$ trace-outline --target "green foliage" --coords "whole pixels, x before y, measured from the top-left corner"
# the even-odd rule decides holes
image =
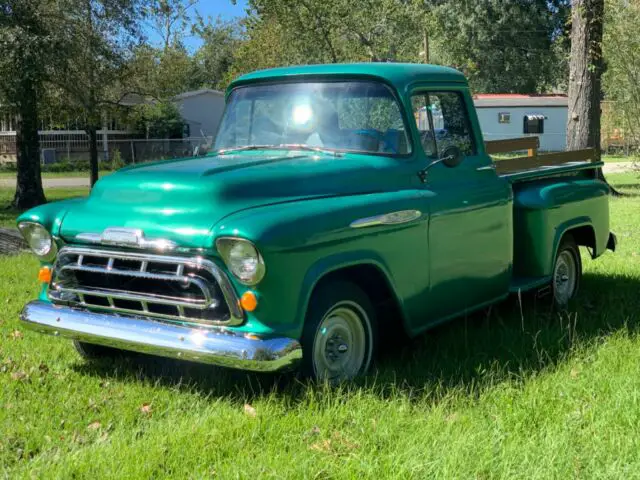
[[[210,18],[206,20],[199,16],[192,32],[202,41],[202,45],[194,55],[197,75],[197,81],[200,86],[215,89],[224,89],[229,80],[229,74],[234,62],[234,53],[238,47],[242,43],[240,25],[236,22],[225,21]]]
[[[113,150],[111,158],[111,164],[110,166],[111,170],[117,170],[124,167],[125,163],[123,159],[119,148],[117,148]]]
[[[56,34],[64,44],[64,48],[50,61],[51,79],[52,83],[61,89],[70,105],[82,112],[89,126],[101,127],[103,107],[115,104],[130,90],[127,80],[129,76],[127,60],[134,45],[140,40],[142,15],[141,5],[144,0],[65,0],[65,11],[56,25]]]
[[[182,45],[171,45],[163,49],[155,48],[149,45],[141,45],[134,48],[132,57],[128,63],[127,68],[130,75],[131,83],[135,86],[135,90],[146,96],[164,101],[169,99],[185,91],[200,88],[198,65],[193,58]]]
[[[184,129],[184,122],[180,113],[176,106],[170,102],[158,102],[154,103],[135,106],[129,117],[132,124],[135,125],[137,131],[145,135],[146,138],[182,138]]]
[[[619,135],[625,143],[640,144],[640,37],[638,33],[640,29],[640,3],[636,1],[612,0],[606,0],[603,46],[603,53],[606,63],[607,69],[603,77],[603,86],[605,93],[606,106],[603,117],[603,130],[609,135]]]
[[[249,4],[253,14],[253,22],[249,29],[250,39],[253,30],[260,29],[259,22],[275,22],[279,24],[279,30],[272,27],[271,32],[282,36],[285,44],[291,53],[296,52],[300,63],[320,63],[354,61],[392,61],[417,60],[421,46],[423,14],[417,3],[397,0],[388,0],[353,2],[349,0],[251,0]]]
[[[441,2],[432,9],[430,27],[432,35],[432,60],[437,63],[454,66],[466,74],[475,91],[491,93],[527,93],[546,92],[561,84],[565,84],[568,73],[566,58],[566,46],[563,37],[569,6],[567,1],[529,0],[506,1],[502,0],[475,0],[462,2],[452,1]]]
[[[450,0],[424,2],[393,0],[354,2],[347,0],[250,0],[251,13],[246,30],[247,41],[236,52],[234,70],[240,73],[267,66],[307,63],[362,61],[399,61],[422,62],[428,54],[430,63],[448,64],[466,72],[474,89],[487,92],[514,92],[529,93],[546,91],[565,83],[567,73],[565,31],[569,5],[568,0],[519,0],[515,1],[495,0],[466,1]]]
[[[150,22],[157,34],[161,37],[163,49],[165,50],[172,46],[174,47],[182,45],[182,41],[186,30],[190,23],[189,10],[193,8],[198,2],[198,0],[147,0],[146,9]]]

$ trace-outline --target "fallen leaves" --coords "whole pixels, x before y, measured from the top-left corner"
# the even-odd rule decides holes
[[[100,428],[101,427],[101,423],[98,421],[94,421],[87,426],[87,430],[96,430]]]
[[[256,417],[257,413],[256,409],[252,406],[249,404],[244,404],[244,412],[247,416],[252,417]]]
[[[144,415],[149,416],[151,415],[153,410],[151,404],[149,403],[143,403],[140,408],[140,412]]]
[[[29,377],[27,373],[23,371],[16,371],[11,373],[11,379],[15,381],[26,381]]]
[[[349,454],[355,450],[359,449],[360,445],[346,437],[345,435],[337,431],[331,435],[331,437],[314,443],[309,446],[309,449],[322,453],[339,456]]]
[[[24,336],[24,335],[21,331],[17,330],[14,330],[10,335],[10,336],[12,339],[13,340],[18,340],[23,338]]]

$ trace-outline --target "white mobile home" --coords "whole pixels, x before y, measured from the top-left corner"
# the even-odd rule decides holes
[[[562,151],[566,149],[566,130],[568,110],[568,101],[566,95],[531,95],[509,94],[479,94],[474,96],[474,102],[481,127],[485,140],[496,140],[534,135],[540,137],[540,150],[547,151]]]
[[[201,89],[180,94],[173,98],[173,102],[177,107],[184,121],[188,127],[187,136],[197,137],[201,136],[206,137],[211,137],[215,136],[220,122],[225,105],[225,100],[224,93],[220,91],[209,89]]]

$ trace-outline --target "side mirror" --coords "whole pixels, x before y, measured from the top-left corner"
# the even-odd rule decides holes
[[[450,168],[456,167],[460,165],[464,159],[462,152],[457,146],[451,145],[446,148],[442,153],[441,160],[444,165]]]

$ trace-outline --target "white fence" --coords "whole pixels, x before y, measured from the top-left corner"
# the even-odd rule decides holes
[[[106,132],[98,131],[98,152],[100,161],[112,161],[119,158],[125,164],[156,160],[185,157],[194,155],[210,149],[213,141],[212,137],[194,137],[174,139],[143,139],[126,132],[110,131]],[[40,131],[39,138],[43,161],[47,163],[70,162],[89,160],[89,137],[84,131]],[[0,136],[0,154],[9,155],[16,155],[16,149],[15,132],[2,132]]]

